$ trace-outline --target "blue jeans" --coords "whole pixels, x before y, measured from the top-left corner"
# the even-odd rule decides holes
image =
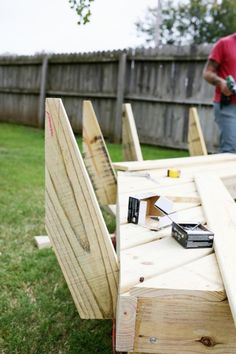
[[[227,152],[236,153],[236,104],[234,104],[226,105],[221,108],[219,103],[214,103],[214,108],[215,120],[219,128],[220,132],[220,152]]]

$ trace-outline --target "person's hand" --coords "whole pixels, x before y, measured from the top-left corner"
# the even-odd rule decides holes
[[[222,79],[221,78],[219,85],[218,85],[222,93],[226,96],[231,96],[232,94],[231,90],[228,88],[226,80]]]

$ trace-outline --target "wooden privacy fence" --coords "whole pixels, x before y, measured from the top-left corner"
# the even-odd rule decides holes
[[[58,97],[62,98],[75,133],[81,133],[82,123],[82,104],[85,99],[91,100],[97,115],[103,134],[112,141],[119,141],[121,136],[122,102],[131,103],[141,144],[145,143],[176,148],[187,148],[187,136],[189,108],[193,106],[197,107],[208,151],[214,153],[218,144],[218,133],[214,121],[212,109],[212,102],[213,88],[202,79],[202,73],[210,48],[209,46],[195,46],[181,47],[167,46],[159,49],[133,49],[120,51],[79,54],[42,55],[9,57],[5,56],[0,57],[0,120],[20,123],[43,128],[44,122],[44,107],[45,97]]]

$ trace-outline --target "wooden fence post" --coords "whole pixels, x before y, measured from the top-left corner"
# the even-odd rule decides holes
[[[113,133],[113,139],[115,143],[119,143],[121,140],[121,130],[122,112],[122,108],[124,97],[125,82],[126,64],[127,53],[123,53],[120,55],[119,62],[118,74],[117,93],[116,105],[115,116],[115,121]]]
[[[47,55],[43,57],[41,72],[40,92],[39,100],[38,119],[38,124],[39,128],[44,128],[45,110],[46,89],[47,83],[48,62],[49,57]]]

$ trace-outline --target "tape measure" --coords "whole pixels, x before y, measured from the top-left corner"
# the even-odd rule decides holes
[[[175,178],[179,178],[181,173],[180,170],[176,169],[168,169],[167,172],[167,177]]]

